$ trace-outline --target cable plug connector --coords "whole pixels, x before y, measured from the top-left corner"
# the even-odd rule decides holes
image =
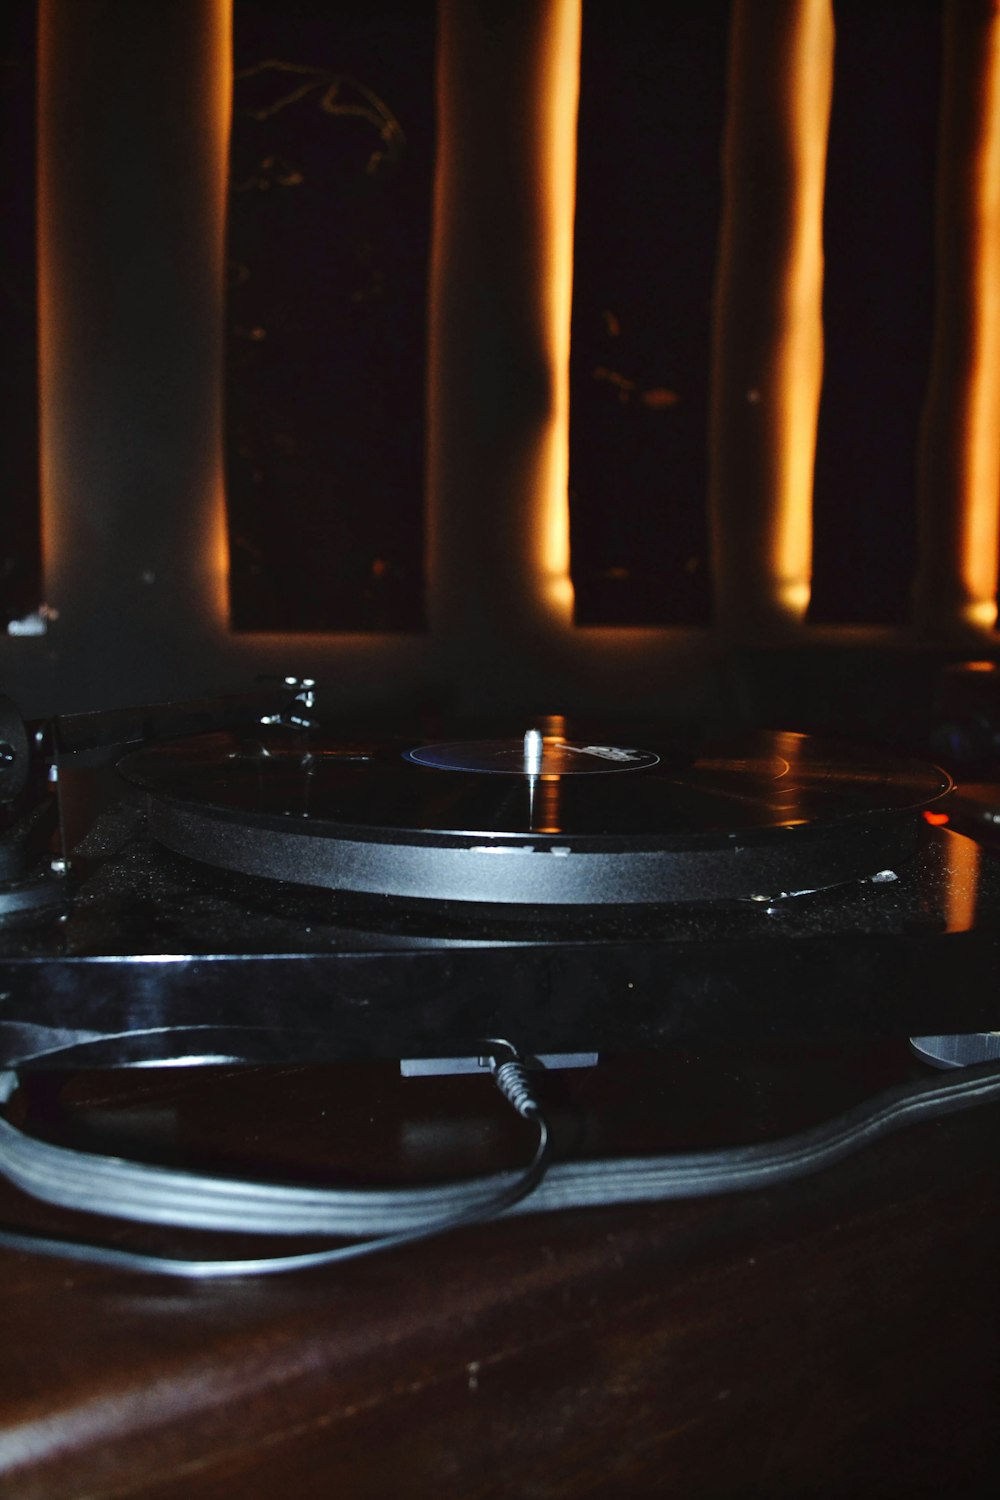
[[[490,1039],[487,1045],[493,1050],[490,1054],[490,1070],[498,1089],[522,1118],[536,1118],[540,1112],[540,1104],[529,1077],[527,1066],[512,1044],[504,1040]]]

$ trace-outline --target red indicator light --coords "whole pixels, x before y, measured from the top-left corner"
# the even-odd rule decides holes
[[[923,817],[927,823],[933,826],[942,826],[948,824],[950,820],[948,814],[926,810],[923,813]]]

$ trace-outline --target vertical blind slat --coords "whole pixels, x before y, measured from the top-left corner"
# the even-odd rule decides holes
[[[55,659],[73,665],[66,687],[72,701],[99,700],[110,678],[124,695],[184,690],[198,646],[222,624],[225,573],[221,480],[221,300],[229,88],[229,0],[180,0],[170,5],[107,5],[95,0],[41,0],[39,33],[39,216],[40,395],[46,597],[60,615],[51,637]]]
[[[944,76],[937,190],[937,279],[934,343],[923,423],[919,471],[919,559],[915,593],[915,619],[924,632],[949,634],[991,630],[996,619],[1000,509],[1000,9],[994,0],[949,0],[944,21]]]
[[[429,390],[429,613],[433,632],[456,643],[505,645],[569,625],[571,605],[568,565],[568,351],[580,17],[579,0],[522,0],[500,7],[481,0],[442,0],[439,27],[439,126],[432,270]]]
[[[716,292],[709,492],[716,612],[720,625],[739,635],[794,625],[803,619],[810,598],[812,485],[822,367],[823,193],[832,83],[834,36],[830,0],[735,0],[729,70],[729,102],[724,144],[724,201]]]

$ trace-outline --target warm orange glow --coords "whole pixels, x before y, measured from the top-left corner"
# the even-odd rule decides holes
[[[974,167],[976,200],[976,229],[970,267],[973,284],[971,295],[977,321],[964,428],[963,499],[960,542],[962,575],[969,622],[982,628],[993,628],[997,616],[998,554],[1000,510],[1000,12],[994,11],[986,38],[982,62],[984,72],[981,132]]]
[[[1000,549],[1000,7],[952,0],[945,9],[945,64],[937,195],[937,304],[930,380],[924,415],[920,468],[921,556],[915,595],[918,616],[925,627],[938,631],[992,632],[997,619],[998,553]]]
[[[735,0],[730,48],[729,101],[724,154],[725,190],[717,289],[713,380],[710,497],[719,620],[743,634],[757,626],[771,628],[800,623],[809,605],[812,567],[812,491],[823,360],[822,300],[823,274],[822,220],[835,35],[830,0],[792,0],[773,6]]]
[[[952,932],[968,931],[973,926],[976,913],[982,855],[980,847],[974,840],[949,831],[944,836],[944,854],[947,873],[946,918],[948,930]]]
[[[431,632],[470,655],[505,649],[504,642],[561,638],[572,617],[568,503],[568,373],[581,0],[540,0],[528,6],[485,7],[462,0],[443,0],[439,10],[437,64],[438,110],[429,316],[427,517],[428,611]]]
[[[541,85],[543,104],[538,140],[539,155],[538,174],[544,205],[545,278],[550,364],[553,386],[551,423],[539,461],[535,498],[538,576],[551,609],[571,620],[573,593],[569,570],[569,365],[581,21],[581,0],[554,0],[543,56],[545,78]]]
[[[148,623],[173,595],[184,600],[185,615],[202,626],[226,626],[228,569],[221,442],[222,313],[231,71],[231,0],[206,0],[177,19],[178,51],[189,41],[192,59],[183,77],[191,92],[178,98],[177,111],[190,135],[190,176],[173,172],[150,153],[149,172],[164,172],[162,264],[169,265],[177,244],[193,251],[175,286],[167,285],[165,304],[189,318],[173,329],[177,349],[197,347],[206,421],[169,439],[150,398],[148,411],[131,399],[141,320],[129,235],[152,231],[157,221],[142,193],[132,225],[122,207],[128,200],[127,151],[109,162],[102,154],[102,130],[129,106],[145,64],[141,47],[154,51],[158,17],[145,29],[132,6],[120,28],[106,7],[67,7],[63,0],[42,0],[38,10],[37,238],[41,509],[46,593],[70,630],[77,629],[85,611],[95,612],[94,594],[111,586],[125,600],[136,576],[150,589],[143,606]],[[147,558],[127,546],[115,573],[106,535],[118,525],[126,504],[153,503],[131,490],[142,462],[120,458],[148,448],[147,417],[156,442],[169,442],[183,480],[182,518],[174,542],[188,526],[193,533],[181,567],[172,556],[162,572],[157,551],[170,527],[152,535]],[[101,98],[115,58],[113,45],[102,46],[105,26],[109,42],[122,30],[139,48],[132,77],[123,78],[120,93]],[[79,88],[88,90],[81,143],[75,140],[72,107],[83,107],[66,86],[75,76],[81,41],[94,52],[80,64]],[[139,138],[155,138],[162,118],[156,100],[136,128]],[[161,128],[168,163],[182,129],[169,117]],[[163,334],[150,313],[149,347]],[[208,312],[202,294],[209,277],[214,287]],[[103,172],[109,182],[82,200]],[[189,370],[177,379],[191,389]],[[130,264],[125,276],[114,256]],[[168,390],[174,373],[160,374]],[[109,619],[115,604],[104,604]]]
[[[219,291],[219,324],[221,329],[224,312],[225,284],[225,245],[229,190],[229,154],[232,102],[232,0],[211,0],[211,73],[213,84],[204,149],[206,160],[210,162],[216,197],[216,209],[212,226],[212,252]],[[228,541],[223,446],[223,367],[220,360],[217,402],[217,449],[213,461],[214,472],[206,501],[206,563],[209,573],[208,587],[220,625],[227,626],[229,619],[229,580],[230,562]]]
[[[793,229],[786,271],[785,297],[788,319],[780,338],[775,366],[775,436],[778,449],[775,477],[776,488],[772,556],[777,597],[783,612],[802,618],[809,604],[812,563],[812,493],[823,360],[822,297],[824,268],[822,234],[826,154],[832,86],[833,54],[833,20],[828,0],[808,0],[800,6],[800,32],[795,46],[793,71],[787,82],[790,134],[795,161],[795,202],[792,212]]]
[[[561,790],[561,776],[543,776],[539,780],[535,793],[530,825],[533,831],[548,834],[558,834],[562,831]]]
[[[950,820],[948,814],[924,810],[923,817],[926,822],[933,826],[943,826],[948,824]]]

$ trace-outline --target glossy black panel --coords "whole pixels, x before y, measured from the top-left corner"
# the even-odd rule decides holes
[[[668,1046],[680,1041],[811,1040],[988,1030],[1000,1025],[1000,864],[966,838],[930,829],[925,847],[888,884],[859,883],[839,891],[764,905],[749,902],[634,910],[611,908],[554,914],[537,909],[526,922],[501,914],[311,890],[209,870],[158,849],[126,821],[99,829],[108,854],[75,856],[78,883],[65,914],[0,922],[0,1065],[36,1061],[73,1065],[224,1056],[261,1061],[474,1054],[483,1036],[507,1035],[526,1051],[631,1050]]]

